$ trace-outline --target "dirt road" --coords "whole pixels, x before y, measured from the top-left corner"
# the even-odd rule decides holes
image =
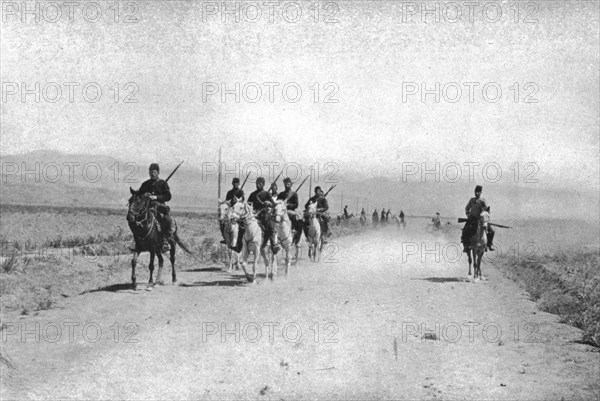
[[[326,250],[323,263],[313,265],[304,260],[292,267],[288,277],[278,276],[273,283],[261,279],[257,285],[248,285],[241,274],[230,275],[215,266],[179,272],[179,285],[156,287],[153,292],[133,291],[119,286],[66,299],[55,309],[7,320],[2,340],[3,351],[10,356],[17,369],[3,372],[2,398],[50,399],[315,399],[380,399],[595,399],[599,398],[600,354],[589,346],[574,342],[580,338],[579,330],[557,322],[559,317],[538,311],[524,292],[488,264],[482,267],[486,282],[467,283],[467,264],[463,257],[459,262],[443,237],[424,231],[410,234],[385,231],[343,238]],[[138,274],[139,282],[147,281],[147,269],[141,268]]]

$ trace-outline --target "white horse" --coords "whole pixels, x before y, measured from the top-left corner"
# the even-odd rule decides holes
[[[234,222],[232,222],[233,215],[232,214],[232,208],[229,201],[219,201],[219,224],[223,238],[226,242],[228,259],[225,263],[229,271],[233,270],[234,265],[239,271],[240,261],[240,253],[233,250],[237,245],[239,226]]]
[[[487,250],[487,228],[490,218],[488,211],[482,211],[479,218],[475,224],[477,225],[476,229],[467,240],[467,251],[469,266],[468,276],[471,276],[471,267],[473,264],[473,282],[477,282],[479,280],[486,280],[484,276],[481,273],[481,262],[484,254]]]
[[[322,249],[322,239],[321,226],[318,218],[317,217],[317,203],[309,203],[306,213],[308,216],[308,226],[305,232],[307,241],[309,245],[309,259],[314,263],[319,263]]]
[[[252,205],[250,203],[238,201],[233,207],[233,215],[234,219],[240,219],[244,221],[245,229],[243,240],[242,261],[241,266],[249,282],[255,282],[256,278],[256,264],[261,254],[262,254],[265,264],[266,269],[265,276],[272,279],[272,272],[269,276],[269,269],[270,265],[268,262],[267,256],[261,248],[263,234],[259,224],[253,211]],[[245,268],[250,252],[252,252],[254,257],[252,277],[248,275]]]
[[[285,254],[285,261],[286,265],[285,270],[285,274],[288,274],[290,263],[290,249],[293,245],[293,239],[292,224],[287,211],[287,202],[284,200],[275,201],[273,212],[277,228],[278,240]],[[297,262],[299,248],[297,244],[295,246],[296,251],[295,255],[295,259]],[[277,263],[277,257],[276,255],[273,256],[275,267]]]

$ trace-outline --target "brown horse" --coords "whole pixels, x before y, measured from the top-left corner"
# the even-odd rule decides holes
[[[473,280],[475,283],[478,279],[485,280],[481,273],[481,267],[480,267],[482,258],[487,249],[487,237],[486,233],[489,220],[489,214],[484,211],[477,220],[475,233],[470,236],[466,244],[469,264],[469,270],[468,275],[471,276],[471,266],[473,263]]]
[[[132,267],[132,285],[134,290],[137,290],[136,275],[135,270],[139,253],[146,251],[150,252],[150,260],[149,267],[150,273],[149,286],[146,290],[151,290],[154,285],[153,279],[154,261],[154,257],[158,256],[159,268],[157,275],[156,282],[160,284],[161,274],[164,262],[161,250],[162,244],[161,232],[159,228],[157,215],[156,204],[147,197],[130,188],[132,196],[129,200],[128,207],[127,220],[134,237],[135,245],[133,258],[131,263]],[[169,241],[170,249],[170,259],[172,267],[172,283],[176,284],[175,256],[176,244],[179,244],[183,250],[190,254],[193,254],[181,241],[178,236],[175,220],[173,220],[173,239]]]

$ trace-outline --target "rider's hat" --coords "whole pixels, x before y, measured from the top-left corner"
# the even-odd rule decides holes
[[[316,186],[314,190],[316,194],[317,191],[322,191],[321,187],[320,186]]]
[[[289,177],[285,177],[287,178],[284,178],[283,182],[284,184],[288,183],[292,183],[292,181]]]
[[[475,192],[482,192],[482,186],[478,185],[475,187]]]
[[[158,171],[159,173],[160,171],[158,163],[151,163],[149,167],[149,171],[154,170]]]
[[[256,180],[257,185],[258,183],[262,183],[263,185],[265,184],[265,180],[264,177],[258,177]]]
[[[240,179],[238,177],[234,177],[236,178],[233,178],[232,182],[232,186],[234,184],[238,184],[240,183]]]

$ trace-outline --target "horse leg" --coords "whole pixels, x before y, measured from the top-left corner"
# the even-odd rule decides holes
[[[484,252],[480,252],[479,256],[478,254],[477,266],[477,270],[479,279],[482,280],[484,279],[481,272],[481,263]]]
[[[285,264],[286,262],[285,275],[287,276],[291,262],[291,256],[290,258],[291,248],[292,244],[288,244],[288,245],[285,250],[286,254]]]
[[[246,269],[246,265],[250,251],[249,250],[247,244],[244,244],[242,249],[241,256],[241,266],[245,276],[248,281],[248,282],[252,282],[251,278],[248,274]]]
[[[266,247],[269,245],[265,245],[261,247],[260,248],[260,254],[263,258],[265,265],[265,279],[269,278],[269,256],[268,258]]]
[[[471,250],[468,250],[467,255],[468,255],[468,259],[469,267],[468,276],[471,276],[472,274],[471,268],[473,260],[472,261]]]
[[[254,254],[253,269],[252,282],[256,283],[256,265],[261,254],[260,247],[259,243],[255,243],[253,246],[253,256]]]
[[[158,264],[159,265],[158,270],[156,284],[160,285],[164,285],[164,283],[162,279],[162,272],[164,264],[164,260],[163,256],[161,252],[157,252]]]
[[[276,276],[277,272],[277,265],[278,259],[277,254],[273,253],[272,253],[270,263],[271,266],[270,271],[270,276],[271,280]]]
[[[137,259],[140,253],[136,251],[135,251],[131,262],[132,270],[131,281],[132,279],[132,286],[134,291],[137,290],[136,275],[136,269]]]
[[[323,239],[321,238],[318,242],[316,246],[316,255],[317,263],[320,263],[320,260],[323,247]]]
[[[176,275],[175,258],[176,247],[175,243],[173,243],[170,250],[170,260],[172,267],[172,284],[175,284],[177,281]]]
[[[150,253],[149,272],[150,270],[149,284],[152,285],[153,283],[154,262],[155,255],[154,251],[151,250]],[[156,275],[159,276],[160,274],[160,270],[159,273]]]

